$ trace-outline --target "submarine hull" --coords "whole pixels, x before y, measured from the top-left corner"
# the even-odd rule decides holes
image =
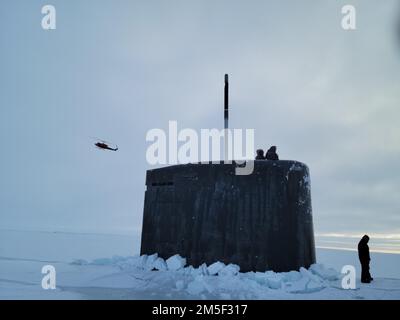
[[[192,164],[171,166],[147,171],[141,246],[141,254],[149,254],[158,253],[160,257],[166,259],[173,255],[178,254],[187,259],[187,263],[196,267],[203,263],[210,264],[220,260],[226,264],[233,263],[239,265],[242,271],[261,271],[272,270],[278,272],[297,270],[301,267],[307,267],[316,262],[313,226],[309,169],[305,164],[295,161],[261,161],[254,161],[254,172],[249,175],[235,175],[235,164]]]

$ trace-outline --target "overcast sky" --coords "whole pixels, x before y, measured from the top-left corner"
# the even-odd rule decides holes
[[[146,170],[150,168],[145,159],[147,131],[154,128],[167,129],[169,120],[177,120],[179,128],[218,128],[222,127],[223,74],[230,73],[231,128],[255,128],[256,147],[265,148],[276,144],[281,158],[302,161],[310,167],[315,231],[319,233],[371,233],[400,234],[400,45],[396,40],[395,26],[399,8],[397,0],[329,1],[308,0],[244,1],[231,0],[173,1],[38,1],[2,0],[0,14],[0,228],[108,232],[141,232]],[[357,8],[357,31],[346,31],[341,28],[341,7],[351,3]],[[49,2],[57,9],[57,30],[46,31],[41,28],[41,7]],[[92,137],[99,137],[118,144],[119,152],[105,152],[94,149]]]

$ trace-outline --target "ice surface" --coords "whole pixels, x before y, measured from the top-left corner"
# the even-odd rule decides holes
[[[144,265],[144,269],[149,271],[154,269],[155,267],[155,262],[158,258],[158,254],[157,253],[149,256],[147,256],[147,259]]]
[[[219,261],[214,263],[209,266],[208,267],[208,272],[210,275],[214,275],[218,274],[221,270],[225,268],[225,264]]]
[[[176,281],[176,287],[178,290],[182,290],[185,286],[185,285],[183,280],[180,280]]]
[[[264,273],[265,280],[266,280],[265,282],[269,288],[274,289],[279,289],[282,287],[283,279],[283,275],[279,273],[276,273],[272,271],[268,271]]]
[[[291,282],[300,280],[302,277],[302,275],[297,271],[289,271],[291,272],[282,273],[283,279],[283,281],[287,282]]]
[[[36,250],[34,237],[25,242],[34,249],[18,247],[16,241],[8,241],[26,234],[20,232],[9,239],[10,232],[2,232],[0,245],[7,242],[7,246],[0,247],[0,299],[400,299],[400,278],[399,273],[400,255],[372,253],[371,271],[375,279],[371,284],[361,284],[359,280],[359,266],[356,252],[333,250],[319,250],[318,260],[325,263],[312,265],[309,269],[302,268],[298,271],[279,273],[268,270],[264,272],[240,272],[239,267],[232,264],[225,265],[217,261],[209,266],[203,264],[198,267],[186,266],[186,260],[178,255],[171,256],[167,262],[156,254],[139,256],[127,249],[121,250],[127,237],[117,237],[93,235],[78,235],[79,249],[75,234],[40,233],[40,242],[41,250]],[[356,265],[357,275],[357,290],[344,290],[341,286],[341,267],[347,264]],[[42,279],[41,268],[47,264],[53,265],[57,272],[57,290],[43,290],[40,285]],[[99,255],[100,249],[96,246],[102,238],[106,239],[104,246],[110,241],[116,248],[105,248],[104,255]],[[118,247],[119,240],[123,243]],[[104,256],[109,258],[98,258]]]
[[[163,271],[167,270],[167,265],[163,258],[158,257],[154,262],[154,269],[161,271]]]
[[[76,265],[87,265],[88,263],[88,261],[84,259],[75,259],[77,260],[73,260],[71,263],[71,264]]]
[[[279,277],[269,277],[267,280],[267,284],[269,288],[274,289],[280,289],[282,286],[282,279]]]
[[[192,295],[199,295],[205,290],[205,286],[203,280],[202,280],[199,275],[194,281],[190,282],[187,288],[187,292]]]
[[[180,255],[176,254],[167,259],[166,262],[168,270],[175,271],[182,269],[186,264],[186,259],[181,257]]]
[[[218,271],[218,275],[223,276],[233,276],[238,274],[240,270],[240,267],[237,265],[233,264],[229,264],[227,265]]]
[[[310,271],[318,276],[323,279],[332,281],[341,278],[341,274],[339,272],[332,268],[324,268],[326,267],[322,264],[312,264],[309,269]]]
[[[197,268],[193,268],[193,270],[191,270],[192,275],[196,276],[197,275],[207,275],[209,274],[207,266],[204,262],[202,265],[201,265]]]

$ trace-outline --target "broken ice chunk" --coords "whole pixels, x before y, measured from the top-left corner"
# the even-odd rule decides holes
[[[225,264],[221,262],[218,261],[208,266],[208,273],[211,275],[215,275],[224,268],[225,268]]]
[[[182,258],[180,255],[176,254],[177,255],[172,256],[166,260],[166,265],[167,263],[168,270],[175,271],[182,269],[186,264],[186,258]]]
[[[223,276],[234,276],[238,274],[240,270],[240,268],[238,265],[232,264],[228,264],[228,265],[224,267],[220,270],[218,271],[218,275]]]

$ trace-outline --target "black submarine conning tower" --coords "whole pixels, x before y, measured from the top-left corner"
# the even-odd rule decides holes
[[[249,175],[235,175],[236,162],[181,164],[151,170],[147,170],[141,242],[141,255],[158,253],[164,260],[176,254],[186,258],[188,264],[196,267],[204,263],[208,265],[217,261],[238,264],[243,272],[272,270],[277,272],[298,270],[302,267],[307,267],[316,262],[311,199],[311,186],[308,166],[303,163],[291,160],[254,160],[254,171]],[[225,160],[228,160],[229,80],[225,73],[224,100],[224,130]]]

